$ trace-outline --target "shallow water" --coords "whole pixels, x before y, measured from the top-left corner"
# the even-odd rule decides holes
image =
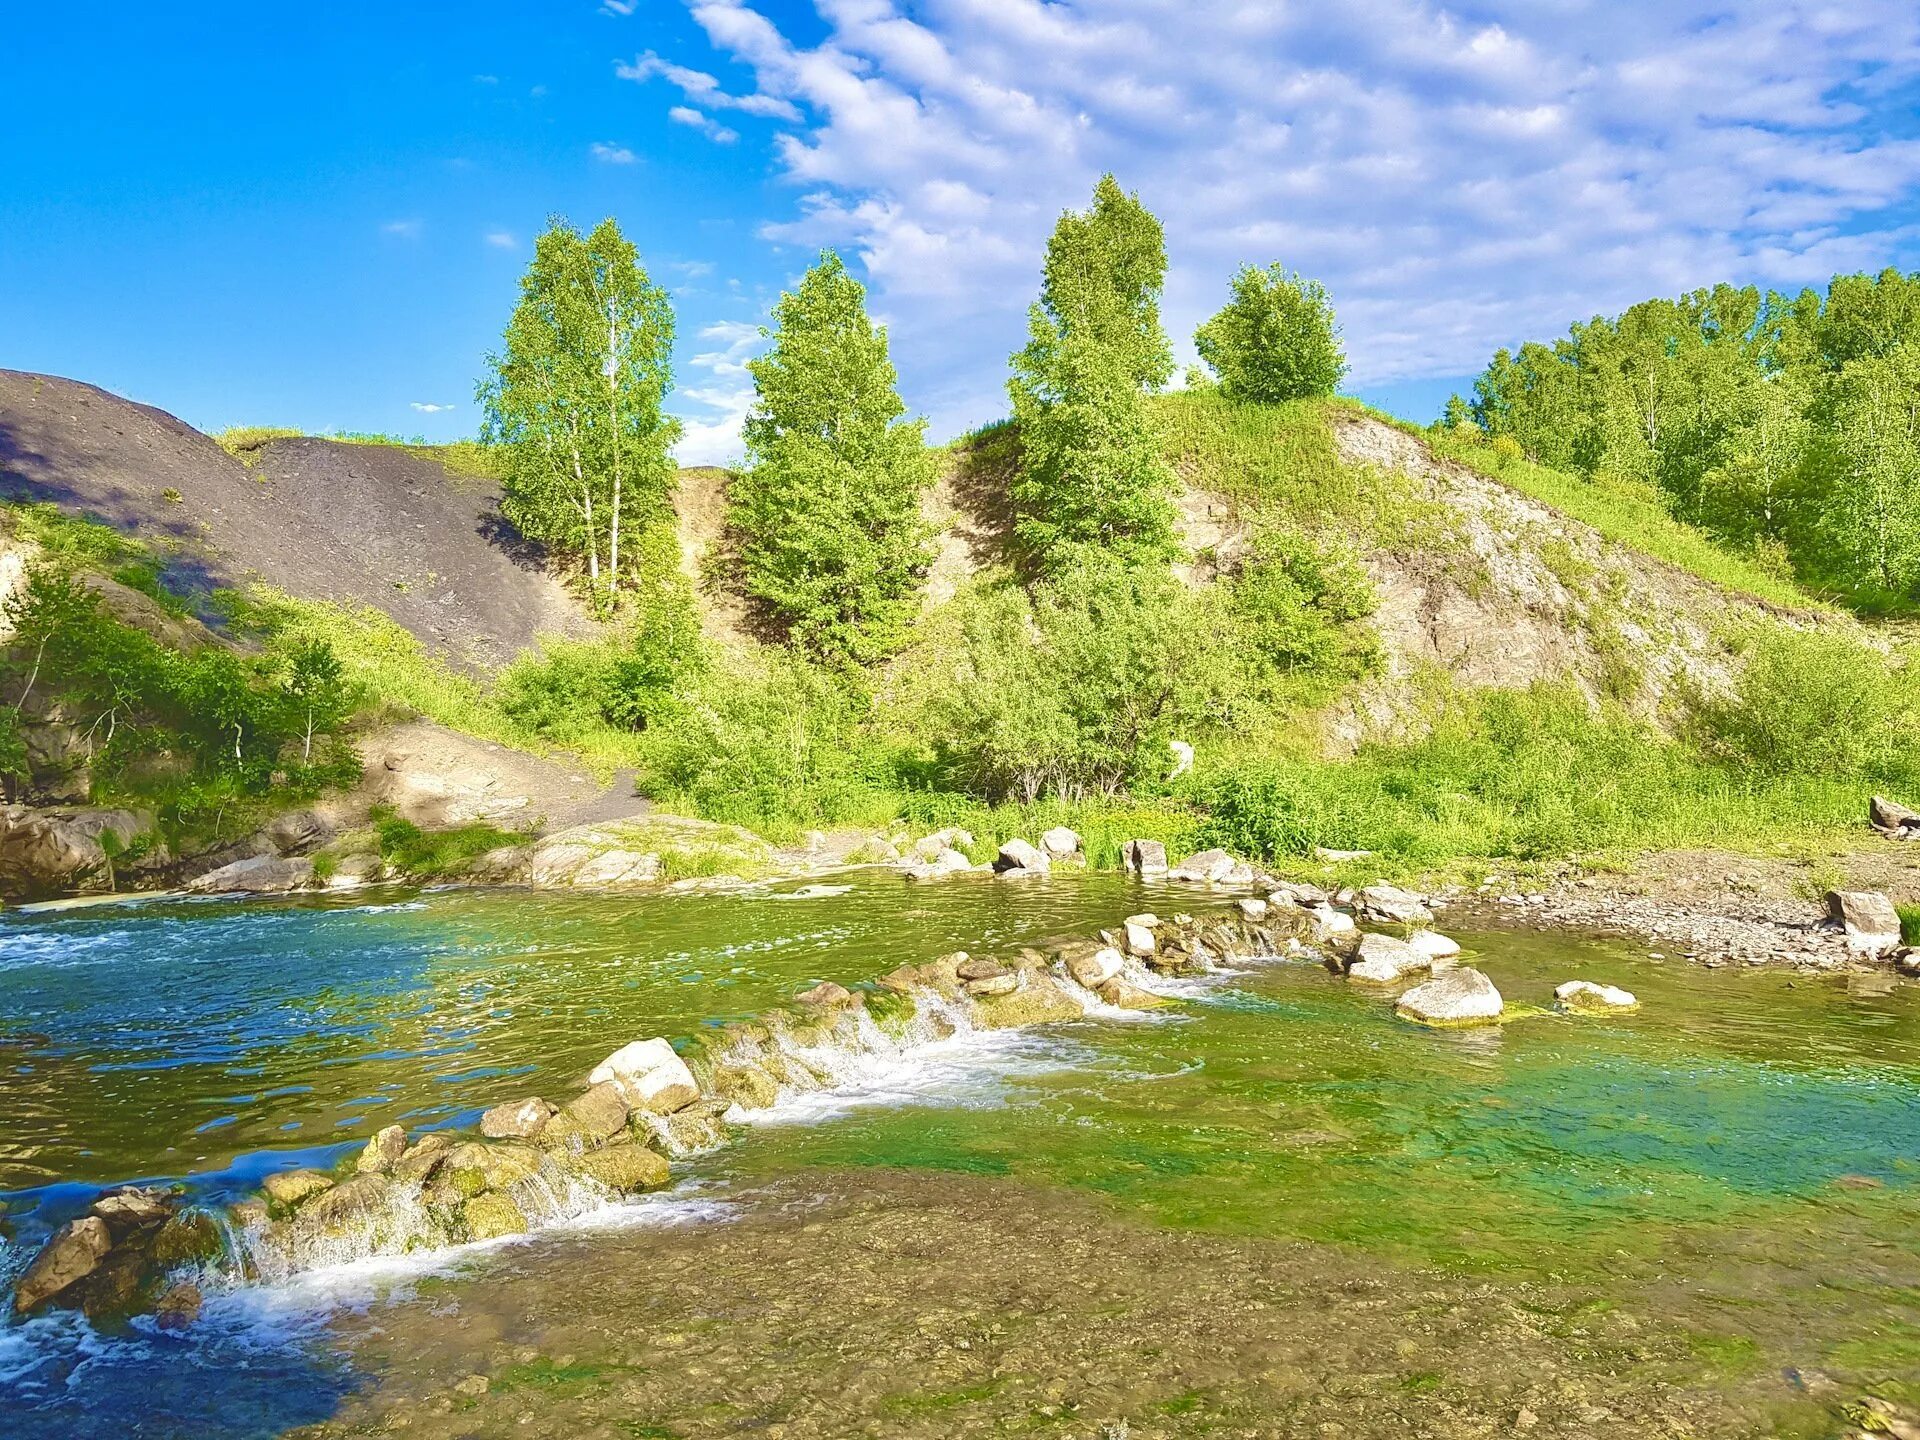
[[[18,1434],[268,1434],[341,1411],[348,1428],[403,1419],[429,1434],[819,1434],[1234,1434],[1512,1431],[1525,1409],[1537,1434],[1827,1432],[1841,1402],[1867,1390],[1919,1399],[1920,986],[1660,964],[1619,945],[1531,935],[1461,936],[1511,1002],[1546,1007],[1559,980],[1590,977],[1636,990],[1644,1008],[1615,1018],[1533,1015],[1493,1031],[1431,1032],[1395,1020],[1388,1003],[1303,962],[1274,961],[1186,986],[1178,1011],[971,1038],[849,1073],[850,1091],[762,1113],[729,1150],[680,1166],[682,1187],[521,1243],[306,1276],[292,1285],[218,1295],[195,1333],[98,1339],[63,1321],[0,1330],[0,1414]],[[912,888],[878,877],[825,899],[693,895],[622,900],[452,891],[369,904],[139,906],[9,922],[1,934],[1,1169],[25,1236],[79,1202],[79,1184],[169,1174],[218,1188],[392,1124],[456,1123],[497,1098],[567,1086],[619,1042],[648,1033],[689,1037],[826,977],[851,982],[957,947],[983,953],[1174,904],[1109,876]],[[451,1388],[475,1372],[496,1381],[483,1396]]]

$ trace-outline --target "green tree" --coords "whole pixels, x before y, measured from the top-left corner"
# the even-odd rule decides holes
[[[1268,403],[1332,394],[1348,370],[1329,294],[1318,281],[1305,279],[1275,263],[1264,269],[1246,264],[1233,276],[1231,301],[1195,333],[1200,355],[1220,378],[1222,391],[1229,399]]]
[[[481,439],[506,453],[503,511],[526,535],[584,563],[595,606],[612,608],[629,578],[630,554],[623,555],[623,533],[658,521],[668,512],[675,468],[668,452],[680,428],[661,408],[671,385],[672,310],[665,291],[650,281],[633,247],[609,218],[584,235],[557,217],[539,238],[500,352],[488,356],[491,373],[477,388],[485,416]]]
[[[1826,489],[1820,523],[1852,580],[1906,600],[1920,596],[1920,341],[1897,344],[1883,355],[1868,355],[1848,362],[1834,382],[1825,408],[1816,466]]]
[[[1048,244],[1040,300],[1030,310],[1028,344],[1012,358],[1011,400],[1022,443],[1022,460],[1011,487],[1018,536],[1042,570],[1057,572],[1074,565],[1076,550],[1091,548],[1136,560],[1161,560],[1172,554],[1172,481],[1145,403],[1145,392],[1164,385],[1174,368],[1158,311],[1167,258],[1159,222],[1109,175],[1099,181],[1090,210],[1063,214]]]
[[[302,765],[311,765],[314,734],[332,732],[352,713],[356,702],[355,692],[333,647],[323,639],[310,637],[296,641],[287,653],[281,687],[293,713],[302,744]]]
[[[758,397],[744,429],[749,468],[733,484],[729,505],[746,590],[765,605],[793,641],[811,656],[834,662],[865,664],[895,649],[914,610],[931,553],[918,505],[934,474],[920,420],[904,420],[885,329],[872,326],[865,311],[863,288],[829,250],[775,306],[771,349],[749,364]]]

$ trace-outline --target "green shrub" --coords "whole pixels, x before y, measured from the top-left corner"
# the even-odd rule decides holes
[[[1199,329],[1194,338],[1201,357],[1220,376],[1220,388],[1228,399],[1271,404],[1332,394],[1348,371],[1330,299],[1323,285],[1275,264],[1265,268],[1245,265],[1233,277],[1231,302]]]
[[[382,858],[388,864],[411,877],[424,878],[458,873],[471,861],[498,848],[527,843],[527,836],[480,822],[442,830],[424,831],[385,806],[373,809],[372,820]]]

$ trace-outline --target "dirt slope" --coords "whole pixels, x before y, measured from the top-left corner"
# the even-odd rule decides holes
[[[178,418],[75,381],[0,369],[0,494],[55,502],[165,545],[172,553],[168,582],[197,592],[259,580],[301,597],[369,605],[384,611],[440,655],[469,669],[495,669],[546,633],[585,633],[590,624],[531,547],[499,516],[497,489],[488,482],[450,473],[435,458],[399,448],[310,439],[274,441],[247,467]]]

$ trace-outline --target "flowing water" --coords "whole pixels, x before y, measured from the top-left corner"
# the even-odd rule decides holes
[[[283,1432],[708,1436],[1831,1434],[1861,1394],[1920,1402],[1920,988],[1875,977],[1704,970],[1575,937],[1461,935],[1512,1004],[1548,1006],[1556,982],[1589,977],[1637,991],[1640,1011],[1601,1019],[1539,1013],[1490,1031],[1428,1032],[1312,963],[1277,959],[1175,985],[1181,1005],[1140,1017],[1094,1009],[1083,1022],[827,1057],[834,1086],[754,1114],[728,1149],[680,1163],[674,1189],[623,1204],[575,1206],[535,1236],[457,1251],[316,1267],[267,1285],[211,1282],[207,1314],[190,1331],[99,1334],[65,1316],[0,1327],[0,1435],[269,1435]],[[856,880],[846,892],[800,898],[800,886],[623,900],[460,890],[342,902],[125,905],[0,922],[0,1181],[14,1238],[0,1272],[109,1182],[176,1177],[212,1201],[251,1189],[268,1169],[331,1162],[384,1124],[465,1126],[486,1104],[534,1091],[562,1095],[618,1044],[653,1033],[688,1040],[829,977],[849,984],[955,948],[989,954],[1183,903],[1110,876],[1038,882]]]

